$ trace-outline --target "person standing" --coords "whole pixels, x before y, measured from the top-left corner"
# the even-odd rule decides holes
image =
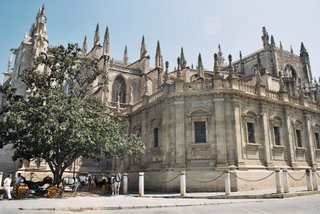
[[[12,176],[10,173],[5,179],[3,182],[4,188],[6,192],[8,199],[10,200],[12,199],[11,194],[11,190]]]
[[[15,185],[17,185],[21,182],[24,182],[24,177],[20,175],[22,174],[20,173],[18,173],[16,178],[15,179]]]

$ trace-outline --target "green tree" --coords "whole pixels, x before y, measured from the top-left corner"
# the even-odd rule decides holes
[[[143,150],[143,145],[140,138],[135,135],[128,133],[128,119],[122,114],[116,111],[112,111],[96,97],[92,96],[92,85],[95,80],[104,76],[103,71],[98,68],[97,60],[93,60],[83,57],[80,49],[75,44],[69,44],[67,48],[61,46],[49,49],[46,54],[42,54],[34,61],[33,66],[23,72],[20,78],[25,83],[27,90],[26,96],[22,97],[15,95],[14,90],[8,86],[1,86],[1,92],[5,95],[7,102],[2,108],[5,118],[1,125],[0,136],[3,143],[13,143],[15,150],[13,160],[20,158],[31,160],[38,158],[45,160],[54,175],[54,181],[58,182],[62,177],[65,170],[79,157],[92,158],[103,153],[109,156],[122,156],[134,154],[141,154]]]

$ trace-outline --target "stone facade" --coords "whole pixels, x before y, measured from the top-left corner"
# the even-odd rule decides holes
[[[111,58],[109,52],[109,29],[106,28],[103,44],[99,40],[99,25],[97,25],[93,47],[88,53],[86,37],[83,44],[83,51],[86,57],[99,59],[99,67],[105,71],[96,81],[92,91],[93,96],[98,96],[111,107],[119,108],[128,113],[130,120],[130,132],[140,135],[146,147],[144,155],[108,160],[99,157],[95,160],[77,160],[76,170],[100,173],[120,170],[128,172],[131,188],[137,189],[138,172],[143,170],[149,179],[145,179],[145,187],[150,190],[165,191],[177,191],[179,187],[179,179],[169,183],[164,182],[177,175],[182,170],[187,170],[187,191],[221,191],[224,187],[223,176],[212,183],[196,182],[209,180],[218,176],[226,169],[232,169],[236,175],[250,179],[256,179],[266,176],[276,168],[286,168],[298,176],[303,174],[307,168],[319,169],[320,159],[320,110],[319,83],[313,79],[307,50],[301,42],[300,56],[276,46],[273,37],[269,38],[267,30],[263,27],[262,34],[263,48],[245,57],[240,53],[240,59],[233,62],[230,54],[226,65],[220,46],[218,52],[214,57],[214,65],[212,70],[204,70],[200,54],[196,70],[188,66],[182,49],[177,61],[177,67],[172,71],[168,71],[168,63],[163,63],[160,46],[158,41],[154,67],[150,67],[150,57],[147,53],[143,36],[141,45],[140,58],[133,63],[129,63],[126,47],[122,61]],[[18,75],[32,63],[32,59],[41,52],[45,52],[48,46],[44,8],[41,8],[37,17],[38,22],[31,28],[30,34],[26,36],[20,47],[14,50],[16,57],[13,71],[7,81],[19,88],[18,93],[23,94],[25,89],[20,85]],[[268,188],[273,188],[276,180],[271,176],[262,184],[252,184],[235,177],[231,181],[232,191]],[[32,164],[19,171],[49,171],[43,164]],[[107,78],[106,85],[98,86],[103,78]],[[301,182],[290,184],[298,187]]]

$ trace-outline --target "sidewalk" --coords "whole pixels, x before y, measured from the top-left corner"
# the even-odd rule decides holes
[[[136,194],[132,194],[116,196],[104,196],[93,194],[84,196],[57,198],[50,199],[48,198],[29,198],[21,200],[15,200],[9,201],[5,199],[0,202],[0,212],[5,209],[29,210],[66,211],[102,210],[128,209],[143,208],[177,207],[186,206],[194,206],[213,205],[233,203],[241,203],[249,201],[261,201],[262,199],[275,198],[282,198],[307,195],[316,194],[320,194],[320,191],[307,191],[302,188],[297,188],[293,189],[290,189],[291,193],[281,194],[274,194],[275,190],[259,190],[240,192],[232,192],[228,197],[223,193],[214,193],[210,192],[206,193],[187,193],[187,196],[182,197],[178,194],[147,194],[143,197],[140,197]]]

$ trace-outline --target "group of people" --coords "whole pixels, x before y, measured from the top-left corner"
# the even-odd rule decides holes
[[[9,200],[13,199],[12,198],[11,193],[11,184],[13,183],[12,179],[12,175],[10,174],[4,179],[3,184],[3,186],[8,199]],[[24,180],[24,177],[20,175],[22,174],[20,173],[18,173],[17,176],[14,181],[14,184],[17,185]],[[4,195],[5,194],[0,194],[0,200],[2,200]]]

